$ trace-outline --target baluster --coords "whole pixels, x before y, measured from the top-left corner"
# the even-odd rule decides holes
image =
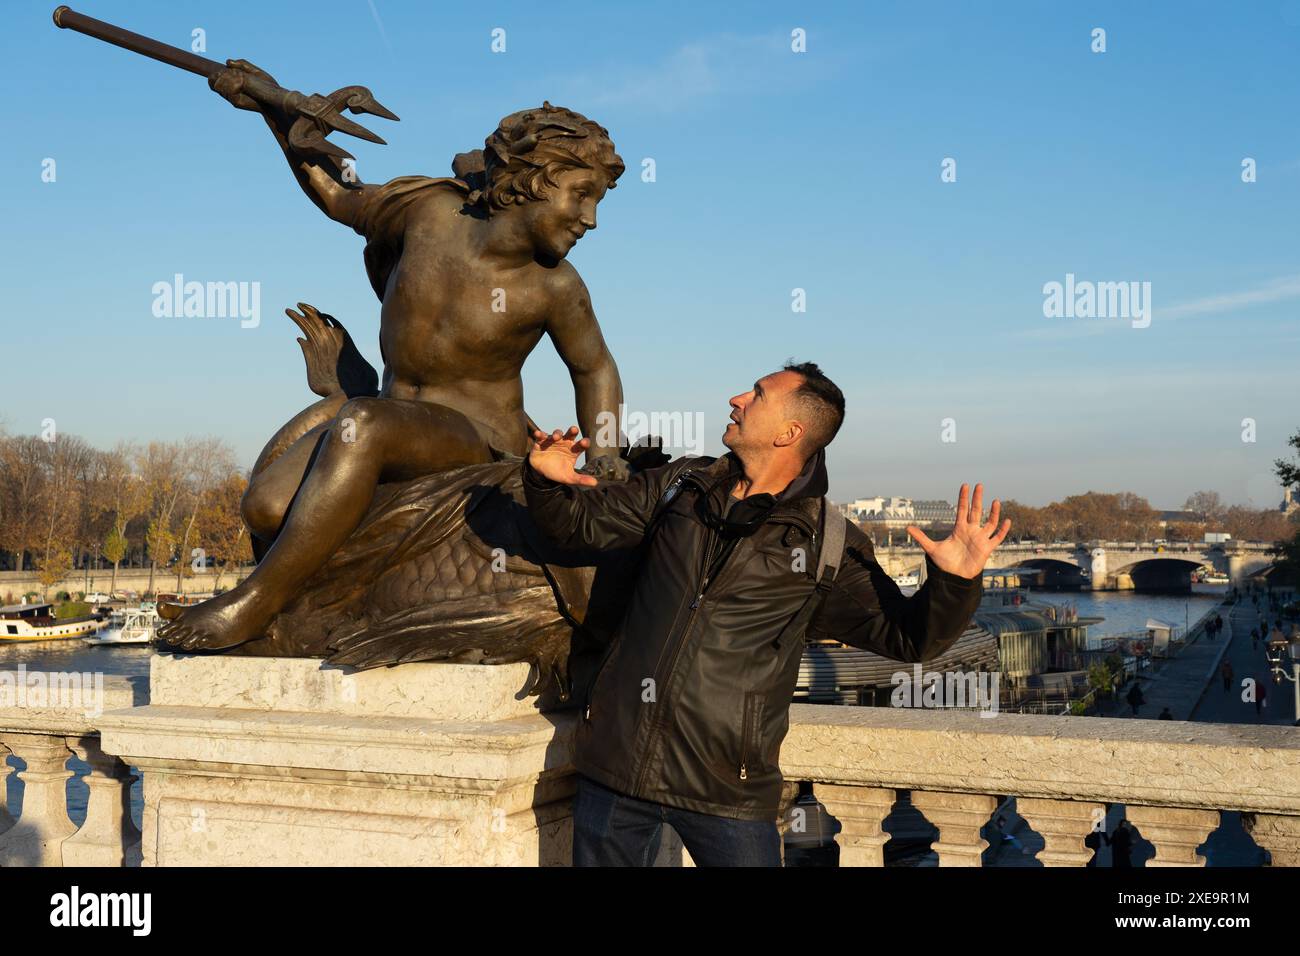
[[[1043,839],[1046,846],[1035,856],[1045,867],[1068,866],[1085,866],[1094,857],[1094,851],[1085,845],[1084,840],[1100,821],[1104,828],[1106,810],[1103,804],[1065,800],[1023,798],[1016,799],[1016,810]]]
[[[6,734],[6,742],[15,756],[25,761],[28,767],[18,774],[24,785],[21,815],[13,826],[0,836],[0,866],[58,866],[62,864],[61,845],[77,829],[67,814],[66,784],[73,772],[66,767],[70,752],[62,737],[33,734]]]
[[[931,845],[938,854],[940,866],[966,866],[977,867],[982,865],[982,855],[989,845],[980,835],[980,831],[990,818],[997,805],[996,798],[988,795],[957,793],[944,793],[924,791],[912,793],[912,803],[940,832],[940,839]]]
[[[1261,813],[1253,814],[1243,814],[1243,826],[1258,845],[1269,852],[1272,867],[1300,867],[1300,817]]]
[[[891,836],[882,829],[882,824],[893,808],[897,795],[893,789],[818,783],[814,785],[814,795],[841,824],[841,831],[835,836],[839,848],[839,866],[884,867],[883,848]]]
[[[1204,867],[1207,859],[1195,849],[1205,842],[1211,832],[1219,826],[1220,816],[1218,811],[1180,808],[1127,806],[1126,818],[1156,848],[1156,856],[1145,862],[1147,867]]]
[[[68,746],[91,768],[85,780],[89,790],[86,818],[80,829],[63,843],[63,863],[67,866],[119,867],[127,864],[128,857],[140,842],[140,834],[130,816],[130,792],[133,776],[129,768],[117,757],[103,752],[98,736],[67,737]]]

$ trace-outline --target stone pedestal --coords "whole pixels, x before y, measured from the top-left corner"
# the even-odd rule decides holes
[[[103,749],[144,773],[143,861],[146,866],[281,865],[569,865],[571,858],[572,738],[575,712],[549,710],[554,703],[521,696],[530,669],[527,664],[488,666],[422,663],[358,672],[307,659],[159,656],[152,659],[149,706],[105,713],[100,720]]]

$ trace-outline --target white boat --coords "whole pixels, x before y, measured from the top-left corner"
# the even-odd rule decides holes
[[[901,588],[906,587],[919,587],[919,574],[915,572],[909,572],[892,576],[892,580]]]
[[[1218,572],[1208,572],[1202,578],[1202,583],[1206,584],[1221,585],[1226,585],[1230,583],[1230,579],[1228,575]]]
[[[83,643],[94,646],[101,646],[135,644],[149,644],[152,640],[160,618],[152,606],[143,606],[136,608],[127,608],[116,611],[111,615],[108,627],[104,633],[91,637],[82,637]]]
[[[0,606],[0,642],[26,642],[71,639],[95,633],[107,626],[107,622],[98,616],[90,615],[73,618],[59,619],[55,617],[51,602]]]

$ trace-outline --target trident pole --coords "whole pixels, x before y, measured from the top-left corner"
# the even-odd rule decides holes
[[[209,78],[214,76],[226,68],[225,64],[155,40],[75,11],[66,5],[62,5],[53,10],[53,21],[57,27],[72,30],[184,70]]]

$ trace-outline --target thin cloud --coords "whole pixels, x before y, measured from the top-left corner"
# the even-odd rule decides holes
[[[1290,276],[1274,280],[1258,288],[1227,294],[1207,297],[1157,310],[1156,319],[1175,319],[1198,315],[1221,313],[1255,305],[1280,301],[1300,297],[1300,276]]]
[[[375,22],[382,40],[390,55],[393,56],[393,50],[385,29],[375,4],[373,0],[367,0],[370,12]]]
[[[1172,320],[1234,311],[1257,305],[1289,300],[1300,297],[1300,275],[1274,279],[1254,289],[1205,297],[1165,307],[1157,306],[1152,309],[1151,319],[1153,325]],[[1092,336],[1111,330],[1130,329],[1131,319],[1094,319],[1051,320],[1051,325],[1014,332],[1010,337],[1037,340],[1068,340]]]

